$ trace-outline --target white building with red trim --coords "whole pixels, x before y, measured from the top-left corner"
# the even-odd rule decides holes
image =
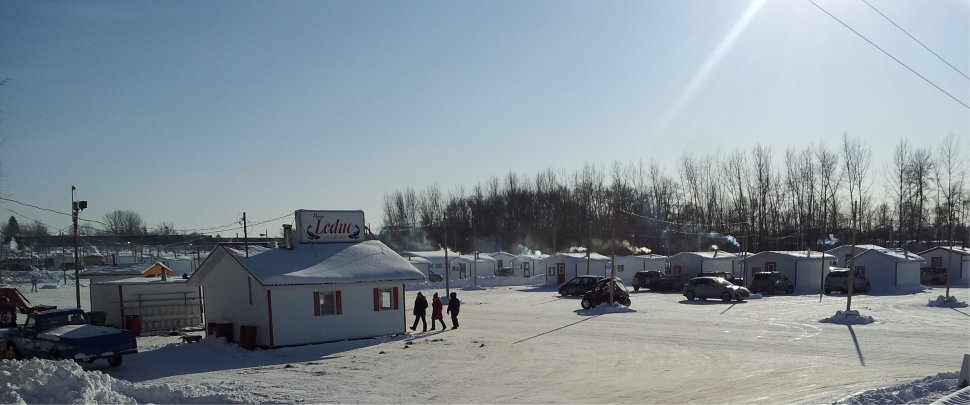
[[[188,280],[189,285],[202,286],[204,301],[204,312],[207,323],[232,323],[233,336],[240,336],[240,326],[256,326],[255,346],[279,347],[390,335],[404,333],[407,313],[404,298],[405,283],[425,281],[425,275],[392,249],[377,240],[354,242],[355,225],[363,229],[363,212],[355,211],[348,217],[341,212],[314,211],[328,221],[334,212],[338,226],[307,225],[306,211],[297,211],[296,229],[302,236],[299,244],[288,239],[282,248],[218,245]],[[323,229],[336,229],[340,235],[333,237],[323,234]]]

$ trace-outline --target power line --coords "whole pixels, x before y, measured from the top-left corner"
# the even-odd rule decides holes
[[[242,226],[237,226],[240,220],[238,218],[227,224],[205,228],[176,230],[176,232],[180,232],[184,234],[199,233],[203,233],[200,231],[210,231],[207,233],[217,233],[235,230],[242,229]],[[0,197],[0,201],[6,201],[18,204],[24,206],[44,211],[66,216],[71,216],[71,214],[63,212],[8,198]],[[268,220],[253,223],[252,225],[259,225],[285,218],[293,213],[287,213]],[[95,219],[83,218],[78,219],[86,222],[96,223],[110,228],[110,225],[106,223]],[[100,229],[86,225],[81,225],[87,229],[108,233],[105,229]],[[17,213],[5,207],[7,209],[22,217],[33,220],[33,219],[25,215]],[[36,222],[41,223],[49,228],[53,228],[50,225],[44,224],[40,221],[34,220]]]
[[[884,49],[880,47],[863,35],[841,20],[823,8],[812,0],[806,0],[838,22],[864,40],[873,46],[922,79],[966,108],[970,110],[970,106],[957,98],[937,85],[915,70],[904,63]]]
[[[880,15],[899,29],[924,48],[965,78],[970,79],[970,76],[964,73],[920,41],[911,34],[896,23],[866,0],[861,0]]]

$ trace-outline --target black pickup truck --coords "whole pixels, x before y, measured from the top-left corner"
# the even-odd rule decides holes
[[[113,368],[122,364],[122,356],[138,352],[135,336],[131,331],[89,324],[87,317],[82,309],[70,308],[68,309],[56,309],[28,314],[26,321],[22,325],[12,328],[0,329],[0,358],[40,358],[57,360],[66,359],[89,363],[97,359],[106,359]]]
[[[688,279],[681,274],[665,275],[658,271],[638,271],[634,276],[631,285],[636,292],[641,288],[657,291],[673,291],[680,292]]]

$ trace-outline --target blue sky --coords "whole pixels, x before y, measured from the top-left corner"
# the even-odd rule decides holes
[[[882,168],[899,139],[935,146],[950,132],[960,136],[963,148],[970,151],[970,110],[883,54],[807,1],[399,1],[253,1],[79,2],[2,0],[0,4],[0,75],[9,79],[0,90],[1,196],[68,213],[71,185],[90,206],[81,217],[99,220],[116,209],[138,211],[150,228],[169,221],[179,229],[209,228],[235,222],[245,210],[251,223],[272,219],[299,209],[362,209],[373,226],[381,225],[384,193],[436,184],[446,193],[513,171],[530,175],[549,167],[571,172],[588,163],[657,159],[675,176],[675,160],[686,151],[700,155],[770,145],[779,161],[785,149],[821,142],[834,149],[846,132],[873,147],[874,168]],[[873,5],[966,74],[970,68],[970,6],[966,0],[868,0]],[[970,81],[941,62],[859,0],[816,2],[965,104],[970,104]],[[16,215],[21,222],[40,220],[56,231],[69,225],[70,218],[2,200],[0,218]],[[257,226],[254,231],[275,233],[290,217]]]

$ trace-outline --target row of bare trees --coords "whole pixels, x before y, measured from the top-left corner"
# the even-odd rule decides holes
[[[572,174],[547,168],[532,177],[511,172],[503,178],[493,177],[467,190],[461,186],[445,196],[436,184],[421,190],[408,188],[385,195],[384,224],[379,237],[397,249],[437,249],[446,245],[460,251],[528,250],[561,251],[577,246],[605,253],[617,245],[619,254],[634,252],[641,245],[665,255],[687,250],[707,250],[714,244],[731,251],[826,249],[849,241],[853,229],[858,231],[858,243],[872,243],[915,250],[954,239],[966,242],[970,202],[965,155],[956,136],[950,135],[940,145],[915,147],[901,139],[890,162],[881,167],[873,162],[871,148],[857,139],[845,135],[834,149],[820,143],[801,149],[789,148],[780,153],[758,143],[752,149],[700,156],[684,152],[670,174],[654,160],[626,163],[614,162],[608,169],[589,164]]]

